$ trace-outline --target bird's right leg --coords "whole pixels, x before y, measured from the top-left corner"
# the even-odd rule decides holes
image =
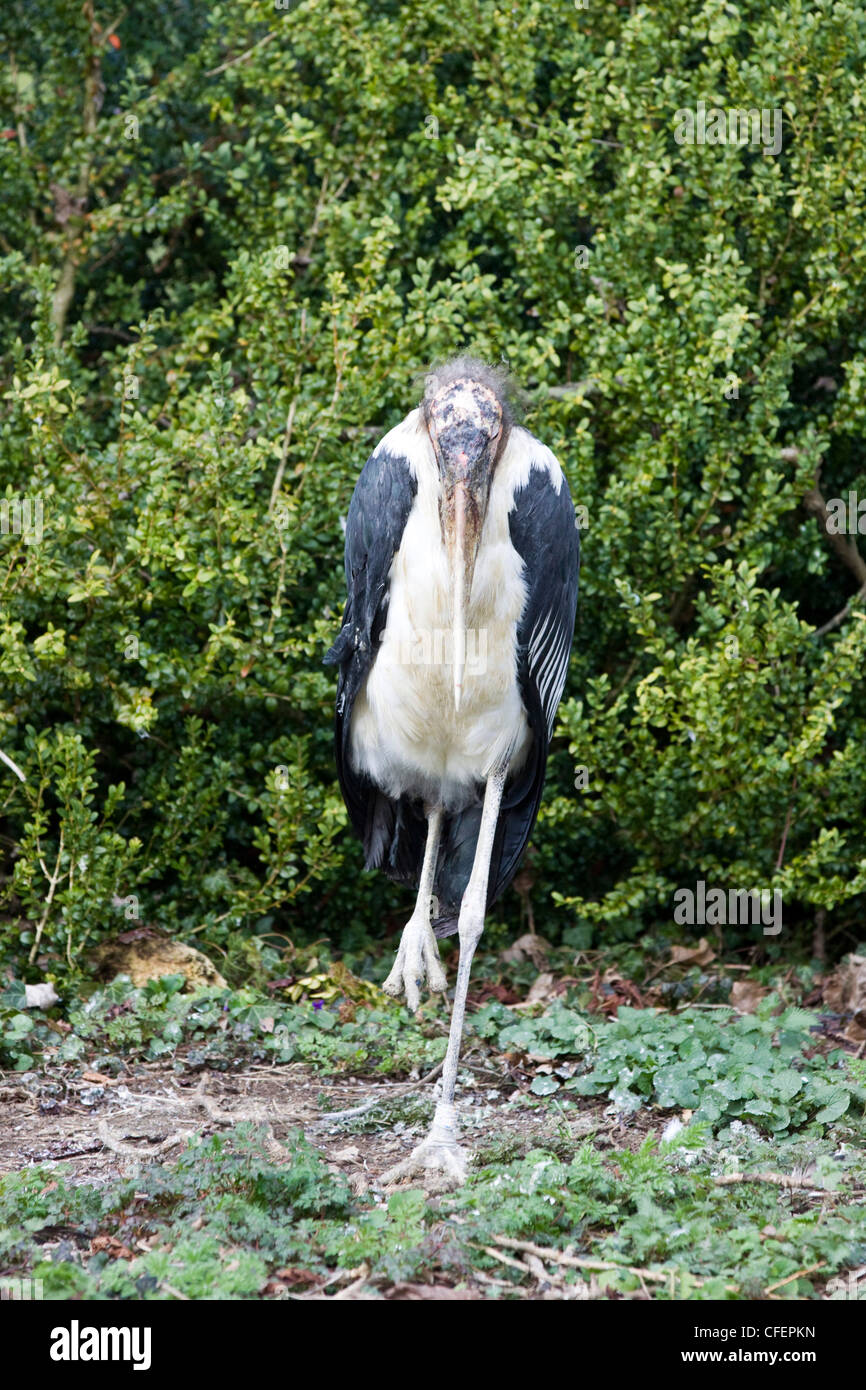
[[[487,781],[472,871],[461,904],[458,929],[460,952],[448,1047],[443,1065],[442,1088],[430,1132],[405,1160],[391,1168],[382,1176],[382,1182],[391,1183],[432,1168],[447,1174],[447,1180],[461,1182],[465,1179],[468,1155],[457,1143],[457,1117],[454,1103],[459,1057],[473,954],[483,932],[490,864],[507,770],[507,764],[490,775]]]
[[[414,1013],[420,1004],[420,990],[426,981],[431,993],[445,993],[447,983],[431,924],[431,908],[436,866],[442,827],[443,812],[441,808],[434,808],[428,814],[428,827],[424,858],[415,910],[404,929],[394,965],[382,987],[388,993],[397,997],[405,991],[407,1006]]]

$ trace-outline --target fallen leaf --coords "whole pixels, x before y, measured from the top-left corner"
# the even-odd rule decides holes
[[[494,984],[484,981],[473,987],[469,1000],[473,1006],[480,1006],[492,999],[504,1005],[511,1005],[519,1002],[519,996],[515,991],[500,983]]]
[[[866,1040],[866,1012],[860,1011],[849,1021],[843,1031],[842,1036],[848,1041],[852,1043],[859,1043]]]
[[[732,986],[730,998],[731,1005],[740,1013],[754,1013],[762,999],[768,994],[768,989],[754,981],[746,980],[737,980]]]
[[[556,979],[552,972],[542,972],[535,980],[528,991],[525,1002],[529,1004],[545,1001],[555,993]]]
[[[133,1259],[133,1253],[131,1249],[125,1245],[117,1237],[106,1235],[98,1235],[91,1240],[91,1253],[105,1252],[111,1258]]]
[[[335,1152],[332,1156],[336,1161],[358,1161],[361,1156],[359,1148],[355,1145],[350,1145]]]
[[[500,960],[507,963],[520,963],[528,959],[539,970],[543,970],[549,952],[552,948],[550,942],[536,934],[526,933],[520,937],[509,947],[500,953]]]
[[[300,1284],[312,1284],[317,1285],[323,1281],[324,1276],[302,1267],[284,1267],[275,1271],[274,1278],[281,1281],[283,1287],[290,1287]]]
[[[823,982],[822,993],[823,1000],[827,1007],[838,1013],[858,1013],[866,1009],[866,956],[849,954]]]
[[[690,947],[679,945],[671,946],[671,957],[668,964],[692,964],[702,966],[708,965],[716,958],[716,954],[709,945],[707,939],[701,937],[697,947]]]
[[[612,967],[606,970],[602,976],[597,969],[592,980],[590,1010],[616,1017],[620,1005],[638,1008],[647,1008],[647,1001],[633,981],[625,979]]]

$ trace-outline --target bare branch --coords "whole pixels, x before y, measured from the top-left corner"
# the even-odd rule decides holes
[[[43,863],[42,868],[49,878],[49,888],[42,917],[37,927],[34,939],[28,959],[30,964],[34,962],[45,926],[49,915],[55,892],[58,885],[66,875],[60,873],[60,866],[64,845],[63,831],[61,828],[57,856],[53,873],[49,874]]]
[[[64,259],[52,300],[51,318],[54,325],[54,342],[57,347],[62,342],[68,311],[74,294],[77,271],[80,259],[80,230],[89,191],[93,157],[88,150],[70,200],[71,205],[79,204],[81,211],[69,219],[66,230]],[[86,0],[82,8],[89,27],[89,32],[85,64],[82,127],[84,136],[90,139],[96,132],[98,113],[102,99],[101,54],[100,48],[103,38],[94,13],[93,0]]]
[[[205,76],[215,76],[244,61],[259,49],[273,40],[279,32],[275,30],[270,32],[249,49],[213,69],[205,71]]]
[[[821,637],[838,626],[850,615],[853,606],[866,596],[866,561],[860,553],[854,536],[846,536],[839,532],[830,530],[828,525],[829,511],[820,487],[820,465],[816,472],[814,486],[804,495],[803,504],[807,511],[815,516],[820,530],[838,557],[857,579],[859,586],[857,593],[850,598],[842,610],[814,632],[813,638]]]

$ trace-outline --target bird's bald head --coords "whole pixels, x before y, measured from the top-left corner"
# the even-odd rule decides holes
[[[425,423],[444,482],[449,474],[477,485],[482,481],[482,475],[491,472],[501,452],[510,424],[510,413],[501,375],[481,362],[466,358],[459,358],[430,372],[427,378],[423,407]]]
[[[427,403],[427,427],[440,467],[468,475],[482,465],[490,466],[494,463],[503,424],[502,407],[495,393],[484,384],[469,377],[459,377],[443,386]]]

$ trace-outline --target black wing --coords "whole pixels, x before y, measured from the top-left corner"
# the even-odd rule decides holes
[[[413,879],[423,858],[427,826],[404,798],[397,802],[385,796],[367,777],[353,769],[348,751],[353,704],[370,670],[387,616],[391,567],[418,489],[407,458],[381,443],[364,466],[353,493],[346,522],[345,565],[348,596],[340,634],[323,661],[339,666],[335,721],[335,751],[339,781],[352,826],[364,845],[367,868],[380,868],[396,879]]]
[[[532,468],[526,486],[517,493],[509,520],[512,543],[524,561],[528,598],[518,629],[518,678],[533,737],[533,746],[525,764],[504,797],[499,826],[503,833],[503,847],[495,895],[501,892],[513,877],[537,816],[545,775],[547,757],[556,715],[567,676],[577,605],[579,562],[579,534],[574,507],[564,475],[558,493],[547,469]]]
[[[503,892],[515,874],[537,817],[545,776],[547,756],[557,709],[566,679],[573,636],[578,592],[579,538],[575,512],[564,475],[558,490],[545,464],[531,467],[526,485],[516,492],[509,522],[512,544],[523,560],[527,598],[518,629],[518,682],[534,741],[524,765],[506,786],[491,858],[487,907]],[[480,821],[480,807],[469,809],[446,825],[440,863],[440,905],[444,913],[434,926],[438,937],[457,931],[456,912],[471,869]]]

